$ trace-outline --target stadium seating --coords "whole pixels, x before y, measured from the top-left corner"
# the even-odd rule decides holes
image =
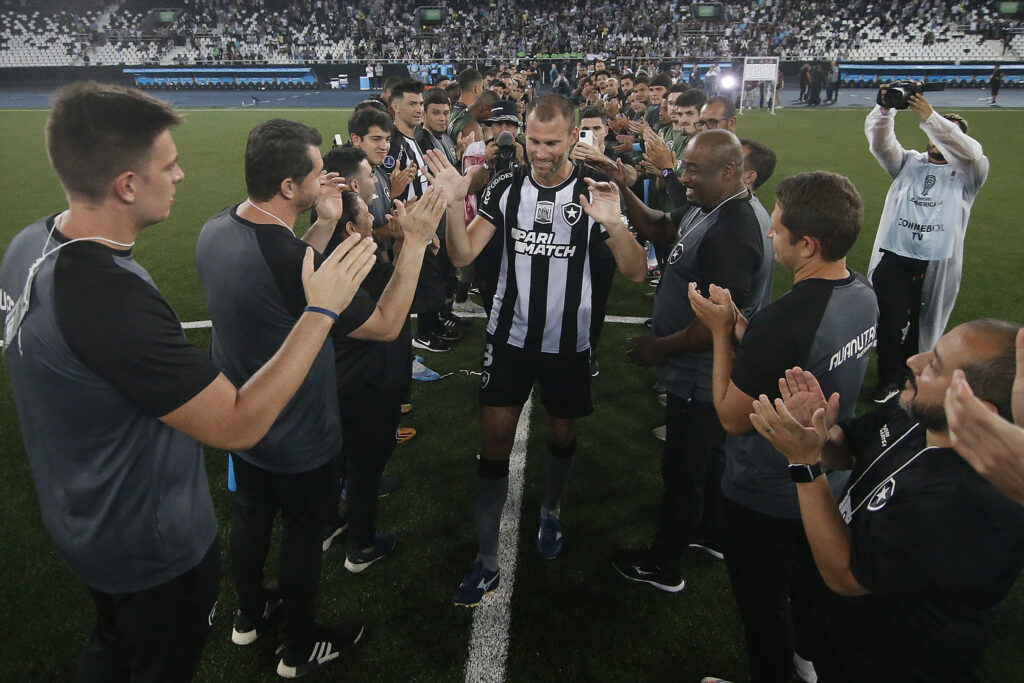
[[[19,3],[3,0],[4,13],[0,15],[0,67],[80,65],[180,65],[240,63],[285,64],[376,59],[425,63],[470,58],[507,58],[566,53],[708,58],[771,54],[790,60],[838,58],[844,62],[908,61],[920,63],[1019,62],[1024,54],[1020,24],[998,25],[992,4],[977,0],[895,0],[878,3],[855,0],[849,3],[739,0],[727,4],[725,24],[700,24],[690,18],[689,1],[634,0],[627,4],[622,0],[608,0],[581,11],[574,2],[555,5],[541,0],[514,0],[515,11],[470,0],[449,0],[449,16],[443,28],[417,28],[407,5],[370,0],[344,4],[282,0],[240,0],[228,4],[214,0],[128,0],[114,5],[101,0],[76,4],[73,13],[62,0],[33,0],[28,11]],[[150,11],[170,6],[182,9],[170,24],[154,26]]]

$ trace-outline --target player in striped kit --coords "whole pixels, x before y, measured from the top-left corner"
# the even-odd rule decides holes
[[[527,152],[531,163],[497,175],[484,192],[477,217],[466,227],[462,205],[469,183],[436,149],[424,155],[433,181],[446,191],[449,253],[456,267],[471,262],[498,229],[503,232],[504,244],[498,284],[488,325],[480,396],[483,439],[478,469],[476,524],[479,549],[475,562],[452,599],[456,605],[473,606],[499,585],[497,552],[500,518],[507,494],[509,459],[520,412],[536,381],[540,383],[540,398],[548,413],[547,483],[537,544],[541,556],[552,560],[563,548],[559,506],[576,448],[575,420],[592,413],[589,366],[591,300],[591,259],[604,239],[624,276],[641,282],[646,272],[646,256],[621,217],[618,190],[591,168],[568,161],[569,148],[577,136],[573,105],[559,94],[540,98],[527,117]]]

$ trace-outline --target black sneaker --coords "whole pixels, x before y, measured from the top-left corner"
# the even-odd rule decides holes
[[[456,329],[456,325],[446,323],[442,325],[442,329],[435,335],[440,339],[447,342],[454,342],[458,341],[462,338],[462,334]]]
[[[423,337],[417,336],[412,339],[412,344],[415,348],[432,352],[445,352],[451,350],[451,345],[447,342],[434,335],[428,335]]]
[[[262,614],[254,616],[247,616],[240,610],[236,611],[231,637],[231,641],[236,645],[245,646],[255,642],[261,634],[276,624],[281,613],[282,599],[274,592],[265,602]]]
[[[277,669],[278,675],[285,678],[296,678],[312,672],[321,666],[338,658],[342,652],[349,650],[357,644],[363,634],[364,628],[360,622],[350,622],[334,630],[317,626],[315,640],[308,649],[304,648],[300,651],[290,647],[282,645],[277,652],[281,657]]]
[[[396,543],[395,535],[386,533],[376,536],[372,549],[368,551],[356,551],[348,553],[344,565],[347,570],[352,573],[360,573],[376,562],[386,557],[394,550]]]
[[[322,550],[325,552],[330,548],[335,538],[343,534],[347,529],[348,524],[346,519],[339,518],[325,526],[322,535]]]
[[[684,587],[685,583],[679,572],[668,572],[662,569],[649,549],[623,549],[617,551],[613,554],[612,563],[616,570],[623,576],[628,579],[649,584],[661,590],[674,593],[681,591]]]
[[[471,323],[469,320],[458,315],[452,310],[446,310],[448,309],[442,311],[440,315],[443,323],[461,327],[467,326]]]
[[[592,353],[590,359],[589,368],[590,376],[595,377],[599,375],[600,371],[598,361],[595,354]]]
[[[898,385],[894,383],[890,384],[880,385],[870,394],[870,400],[876,403],[883,404],[890,400],[893,397],[900,393],[900,389]]]

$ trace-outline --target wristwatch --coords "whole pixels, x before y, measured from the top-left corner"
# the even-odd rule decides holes
[[[673,171],[674,170],[670,168],[666,168],[661,170],[661,175],[663,178],[667,178]]]
[[[808,483],[813,481],[822,474],[822,470],[821,463],[819,462],[812,465],[802,464],[789,464],[787,469],[791,480],[795,483]]]

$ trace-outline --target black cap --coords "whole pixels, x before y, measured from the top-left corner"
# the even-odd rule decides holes
[[[499,100],[492,106],[489,118],[485,122],[486,125],[493,125],[497,123],[512,123],[516,125],[520,125],[520,121],[516,102],[509,100]]]

